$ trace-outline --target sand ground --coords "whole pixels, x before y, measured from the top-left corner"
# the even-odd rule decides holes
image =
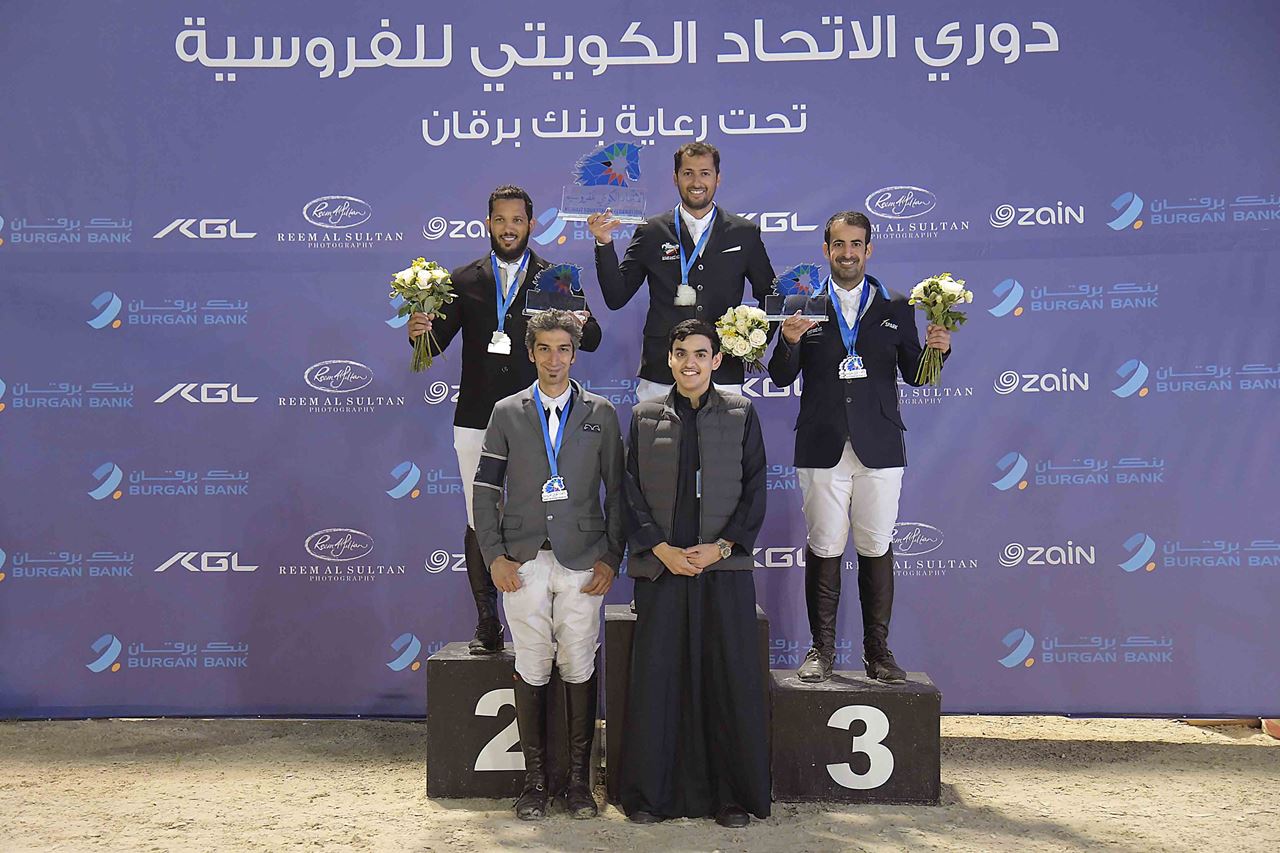
[[[772,817],[745,830],[725,830],[706,820],[681,820],[641,828],[609,805],[595,821],[574,821],[559,812],[537,825],[515,821],[505,800],[428,800],[424,793],[425,725],[407,721],[133,720],[0,723],[0,850],[275,851],[279,850],[444,851],[507,849],[582,851],[703,851],[953,850],[1280,851],[1280,742],[1248,727],[1201,728],[1157,720],[1077,720],[1052,717],[943,717],[941,806],[847,806],[775,803]]]

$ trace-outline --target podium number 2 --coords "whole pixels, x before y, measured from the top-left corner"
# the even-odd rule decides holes
[[[857,790],[874,789],[884,784],[891,777],[894,766],[893,754],[882,742],[889,732],[889,719],[879,708],[863,705],[844,706],[832,714],[827,723],[828,727],[847,731],[854,722],[860,720],[866,724],[866,732],[862,735],[852,737],[852,753],[865,753],[870,761],[867,771],[861,774],[855,773],[848,762],[826,765],[827,772],[836,783],[844,787]]]
[[[502,771],[525,770],[525,763],[523,754],[518,747],[519,735],[517,720],[513,718],[509,725],[492,738],[478,754],[474,769],[478,771]],[[475,716],[496,717],[502,707],[509,705],[515,707],[514,688],[492,690],[482,696],[476,704]],[[517,747],[515,751],[511,751],[511,747]]]

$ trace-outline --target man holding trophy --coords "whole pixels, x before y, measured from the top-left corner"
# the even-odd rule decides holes
[[[611,233],[621,223],[609,210],[586,217],[587,226],[596,239],[595,259],[597,275],[606,304],[615,311],[625,306],[647,280],[650,291],[639,372],[638,401],[665,398],[673,388],[667,349],[668,332],[678,323],[691,318],[713,323],[729,308],[741,303],[745,280],[759,301],[769,292],[775,276],[756,223],[721,209],[713,202],[720,183],[720,153],[714,146],[699,141],[682,146],[675,154],[674,182],[681,200],[674,210],[648,219],[638,226],[622,261],[618,260]],[[744,371],[742,360],[727,354],[712,378],[716,385],[740,392]]]
[[[825,226],[823,252],[831,267],[826,289],[830,296],[825,323],[797,312],[782,323],[781,334],[768,365],[771,380],[781,388],[804,376],[796,433],[795,458],[807,529],[805,592],[813,644],[797,674],[804,681],[828,680],[833,670],[836,622],[841,586],[841,562],[851,527],[858,556],[858,589],[862,613],[866,675],[893,684],[906,680],[887,643],[894,591],[892,540],[906,458],[896,383],[898,373],[910,384],[919,385],[918,367],[923,354],[912,309],[904,295],[890,292],[864,269],[872,253],[870,221],[861,212],[847,211],[833,215]],[[944,326],[929,325],[926,345],[947,354],[951,335]]]
[[[473,508],[473,482],[480,457],[486,428],[496,402],[532,385],[537,371],[521,345],[526,336],[527,320],[523,308],[536,276],[553,266],[528,248],[533,208],[529,195],[519,187],[508,185],[497,187],[489,196],[487,224],[492,252],[450,272],[457,298],[438,317],[416,312],[409,317],[408,332],[410,342],[431,331],[441,352],[457,334],[462,333],[461,378],[452,434],[465,496],[468,523],[464,539],[467,573],[478,615],[477,630],[469,648],[472,654],[492,654],[503,650],[502,627],[497,612],[497,592],[476,538]],[[583,303],[580,350],[595,351],[601,342],[601,328]]]

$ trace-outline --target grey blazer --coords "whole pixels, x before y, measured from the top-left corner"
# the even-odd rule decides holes
[[[625,547],[622,504],[624,457],[617,414],[611,403],[571,380],[573,391],[557,468],[567,487],[569,499],[544,503],[541,499],[543,485],[551,476],[540,422],[542,415],[533,399],[532,386],[497,402],[489,422],[473,489],[473,517],[482,556],[489,567],[503,554],[522,564],[534,559],[544,542],[549,541],[557,561],[569,569],[587,571],[599,560],[618,571]]]

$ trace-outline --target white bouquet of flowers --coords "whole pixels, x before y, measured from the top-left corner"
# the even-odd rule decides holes
[[[952,308],[956,303],[971,303],[974,295],[964,287],[964,280],[954,279],[949,271],[920,281],[911,291],[908,302],[925,312],[929,323],[941,326],[953,332],[967,320],[967,315]],[[937,349],[926,347],[920,361],[916,379],[917,384],[939,385],[943,363],[943,353]]]
[[[423,313],[433,316],[439,315],[441,308],[455,299],[449,271],[434,261],[429,262],[420,257],[413,261],[411,265],[393,275],[389,298],[401,297],[404,301],[398,312],[398,316],[404,316],[414,313]],[[411,367],[412,371],[419,372],[432,365],[434,356],[440,354],[441,350],[432,332],[428,331],[417,338],[414,343],[414,351]]]
[[[765,311],[757,307],[739,305],[728,309],[716,322],[716,330],[721,342],[721,348],[731,355],[743,359],[748,369],[753,371],[763,369],[762,360],[766,347],[769,325]]]

